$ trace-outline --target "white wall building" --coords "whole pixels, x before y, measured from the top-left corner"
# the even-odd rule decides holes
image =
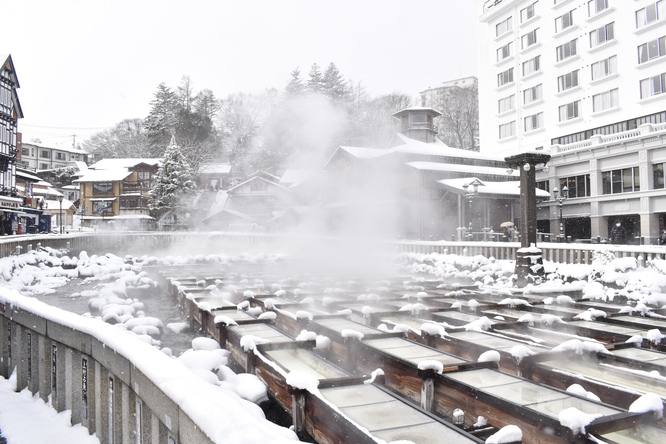
[[[479,78],[481,150],[490,154],[506,155],[542,147],[546,149],[553,144],[564,145],[589,139],[594,134],[608,135],[634,129],[645,123],[666,122],[666,59],[666,1],[644,0],[476,0],[479,16]]]
[[[22,147],[19,165],[22,167],[40,171],[74,166],[74,162],[83,162],[88,163],[89,159],[89,154],[83,150],[66,147],[53,147],[37,143],[29,142],[23,142]]]

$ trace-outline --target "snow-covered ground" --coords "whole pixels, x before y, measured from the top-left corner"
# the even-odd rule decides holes
[[[234,261],[243,261],[247,264],[284,262],[284,255],[264,253],[233,258],[224,255],[123,258],[110,254],[99,256],[82,253],[77,257],[70,257],[48,248],[17,256],[0,259],[0,300],[10,301],[20,298],[48,316],[54,316],[60,321],[100,336],[111,346],[123,349],[129,356],[146,356],[146,350],[161,351],[160,356],[178,368],[173,370],[174,374],[188,368],[192,376],[216,387],[220,396],[220,402],[211,401],[215,408],[224,409],[227,421],[210,424],[208,411],[195,410],[195,418],[227,442],[246,442],[249,437],[265,442],[289,442],[297,439],[293,432],[268,422],[257,404],[266,398],[266,388],[260,380],[251,374],[236,374],[227,366],[228,352],[211,339],[199,338],[192,341],[192,348],[176,357],[159,339],[165,328],[177,334],[186,327],[181,323],[164,325],[159,319],[149,316],[142,301],[135,296],[156,287],[156,283],[143,268],[146,264],[179,265],[202,263],[228,264]],[[547,279],[543,285],[526,287],[524,294],[556,293],[574,288],[582,290],[585,298],[607,301],[628,300],[623,312],[659,316],[653,311],[666,306],[666,260],[649,261],[645,268],[639,268],[633,258],[615,259],[610,252],[600,252],[592,265],[544,263]],[[478,256],[471,257],[450,255],[409,253],[397,257],[402,270],[422,279],[438,279],[477,284],[479,288],[507,295],[507,304],[521,300],[513,293],[513,262]],[[67,436],[65,443],[99,442],[80,426],[70,427],[68,412],[58,413],[28,392],[15,393],[16,381],[2,379],[0,383],[0,428],[13,444],[24,442],[59,442],[35,437],[38,428],[22,426],[21,418],[43,419],[45,426],[38,429],[50,430],[49,436]],[[99,284],[96,288],[77,295],[88,300],[89,312],[81,316],[54,311],[24,296],[38,297],[52,293],[73,280]],[[509,427],[492,442],[503,442],[503,434],[514,439],[519,433]],[[598,313],[582,311],[579,318],[593,320]],[[650,334],[657,341],[664,337],[659,330]],[[150,374],[153,363],[145,362],[146,373]],[[188,386],[188,391],[196,393],[203,388]],[[239,433],[237,428],[248,427],[252,432]],[[164,375],[162,366],[158,378],[169,378]],[[59,428],[68,429],[62,433],[52,433]],[[559,302],[551,298],[543,303]],[[174,388],[176,397],[183,393]],[[128,334],[117,335],[120,329]]]

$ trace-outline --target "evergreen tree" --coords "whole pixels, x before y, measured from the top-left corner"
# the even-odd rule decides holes
[[[311,67],[309,74],[309,78],[307,84],[308,90],[310,93],[317,94],[323,92],[324,80],[322,74],[318,65],[315,62]]]
[[[144,121],[150,154],[154,157],[160,157],[164,146],[166,146],[175,128],[177,120],[177,95],[168,87],[164,83],[160,83],[154,96],[149,114]]]
[[[191,213],[196,186],[192,179],[192,171],[180,148],[175,141],[175,137],[172,137],[171,142],[165,151],[163,161],[158,171],[155,175],[149,205],[149,209],[153,217],[159,219],[167,213],[172,212],[174,219],[182,223],[187,221]]]
[[[338,104],[344,102],[347,97],[347,93],[348,93],[345,81],[334,63],[331,62],[324,73],[322,83],[322,92],[331,99],[333,103]]]
[[[291,78],[289,82],[285,88],[285,93],[287,97],[292,97],[301,96],[305,92],[306,88],[300,76],[300,71],[297,66],[291,73]]]

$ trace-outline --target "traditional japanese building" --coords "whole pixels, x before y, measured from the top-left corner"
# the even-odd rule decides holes
[[[17,215],[23,203],[23,199],[19,195],[16,185],[16,172],[17,152],[20,145],[20,134],[17,127],[19,119],[24,118],[17,92],[19,84],[11,55],[0,54],[0,234],[8,234],[17,233],[19,220]]]

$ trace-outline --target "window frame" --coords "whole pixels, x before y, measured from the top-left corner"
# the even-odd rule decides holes
[[[577,55],[577,37],[556,47],[556,61],[559,62],[570,58]]]
[[[614,40],[614,22],[611,22],[604,25],[593,30],[589,32],[590,44],[590,48],[595,48],[613,40]],[[600,36],[603,36],[603,40],[600,39]]]

